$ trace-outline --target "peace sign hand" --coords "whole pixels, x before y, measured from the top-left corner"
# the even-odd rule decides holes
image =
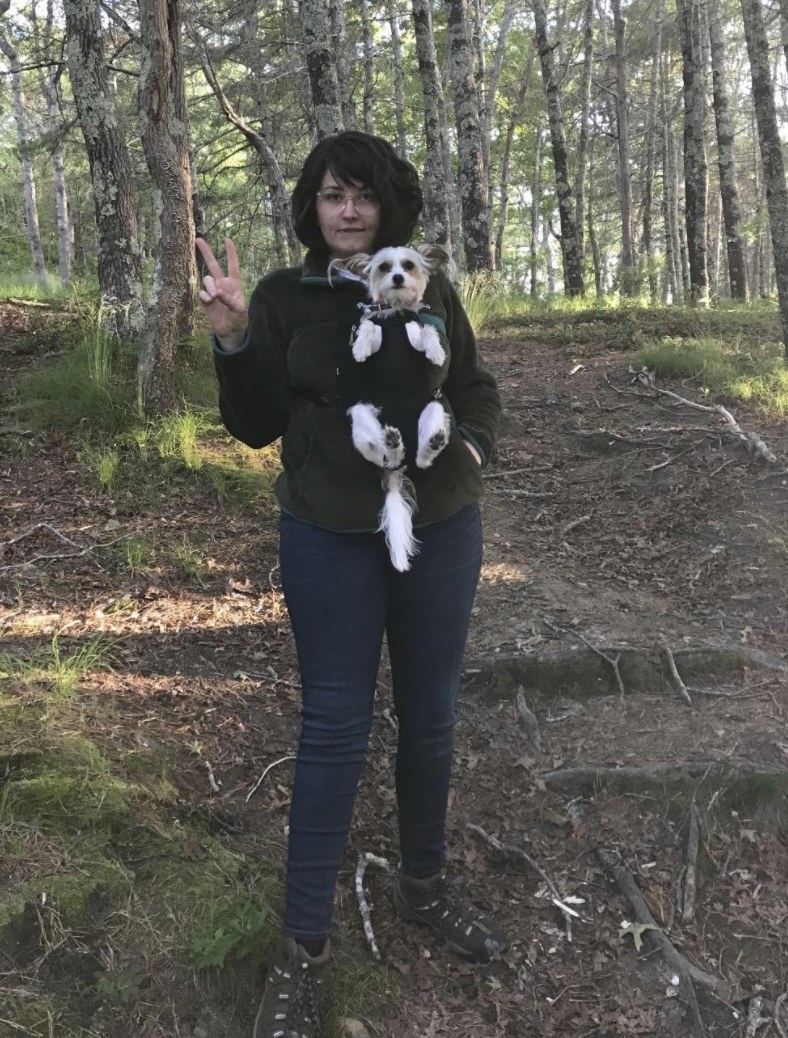
[[[228,351],[241,345],[245,337],[248,324],[248,313],[244,299],[243,288],[236,249],[231,239],[226,239],[227,273],[226,276],[207,242],[201,238],[196,238],[196,245],[202,256],[209,272],[203,279],[203,288],[199,293],[207,318],[221,346]]]

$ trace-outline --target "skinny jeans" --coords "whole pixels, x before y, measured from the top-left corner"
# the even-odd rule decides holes
[[[439,873],[444,864],[444,838],[452,760],[457,696],[469,621],[481,565],[482,541],[479,505],[473,503],[448,519],[416,529],[420,549],[406,574],[393,569],[382,533],[336,533],[282,513],[280,533],[281,579],[296,643],[302,686],[301,730],[291,803],[283,933],[307,941],[323,940],[330,932],[337,877],[349,831],[361,769],[369,741],[384,632],[388,642],[395,709],[399,723],[395,775],[402,871],[421,879]]]

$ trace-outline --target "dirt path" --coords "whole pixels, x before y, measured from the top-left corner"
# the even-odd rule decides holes
[[[398,1038],[674,1036],[743,1036],[757,996],[767,1017],[788,987],[785,970],[788,923],[788,474],[788,429],[736,405],[736,416],[745,430],[757,430],[781,461],[775,467],[752,459],[716,418],[667,401],[632,383],[628,354],[606,344],[579,353],[534,342],[490,339],[483,345],[506,399],[504,431],[485,500],[486,559],[470,643],[450,819],[450,866],[512,933],[512,948],[503,961],[472,969],[393,918],[382,873],[368,875],[377,937],[385,958],[384,981],[400,996],[376,1021],[378,1034]],[[75,646],[101,632],[119,639],[115,671],[92,676],[85,692],[85,723],[118,756],[131,746],[165,754],[186,797],[210,806],[239,852],[281,863],[291,762],[279,762],[247,804],[246,797],[265,767],[293,752],[296,731],[297,675],[275,569],[276,520],[219,511],[214,494],[186,476],[165,481],[146,498],[135,486],[100,495],[66,440],[55,439],[21,454],[0,438],[1,610],[4,650],[22,656],[56,635]],[[379,711],[338,900],[338,948],[343,961],[369,959],[351,892],[356,855],[367,850],[396,861],[396,824],[391,777],[396,735],[386,715],[388,681],[381,673]],[[136,1016],[135,1034],[233,1038],[247,1034],[259,981],[247,965],[173,995],[167,1008]],[[43,522],[81,546],[155,534],[161,544],[188,541],[203,561],[196,579],[162,550],[148,571],[133,573],[107,548],[22,569],[17,564],[38,555],[65,553],[63,541],[45,527],[11,544],[11,540]],[[655,926],[704,980],[694,983],[652,943],[654,931],[633,929],[637,911],[624,894],[628,876],[635,881]],[[695,898],[686,895],[686,852],[694,803],[701,822]],[[519,688],[540,726],[540,748],[518,723],[514,703]],[[3,378],[26,363],[5,339]],[[114,1024],[85,1034],[129,1034],[129,1011]],[[671,651],[692,703],[681,697],[665,648]],[[223,784],[218,795],[209,795],[205,760]],[[666,383],[663,387],[695,400],[696,386]],[[474,825],[509,848],[496,851]],[[111,722],[98,706],[113,702]]]

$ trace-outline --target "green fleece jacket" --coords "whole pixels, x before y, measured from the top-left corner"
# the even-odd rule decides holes
[[[379,470],[356,451],[351,440],[349,418],[336,407],[336,336],[348,336],[360,315],[358,304],[369,298],[362,283],[334,276],[329,284],[325,257],[309,252],[303,267],[277,270],[259,282],[250,300],[248,337],[239,349],[226,353],[215,343],[214,356],[220,391],[220,411],[230,434],[255,449],[281,438],[282,471],[274,486],[281,507],[297,518],[337,531],[375,531],[384,499]],[[453,416],[450,442],[428,470],[408,469],[418,499],[414,527],[443,519],[483,496],[481,468],[462,440],[474,445],[486,463],[494,449],[500,413],[500,400],[494,378],[481,361],[473,332],[454,288],[440,270],[433,273],[424,299],[428,306],[421,319],[438,327],[447,356],[443,368],[433,368],[431,389],[442,389],[444,404]]]

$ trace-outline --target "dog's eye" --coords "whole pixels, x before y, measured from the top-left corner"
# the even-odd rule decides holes
[[[409,271],[409,272],[415,269],[415,264],[413,261],[405,260],[402,265],[404,270]]]
[[[384,274],[389,272],[392,268],[392,264],[388,262],[384,262],[380,264],[378,269],[379,273]]]

